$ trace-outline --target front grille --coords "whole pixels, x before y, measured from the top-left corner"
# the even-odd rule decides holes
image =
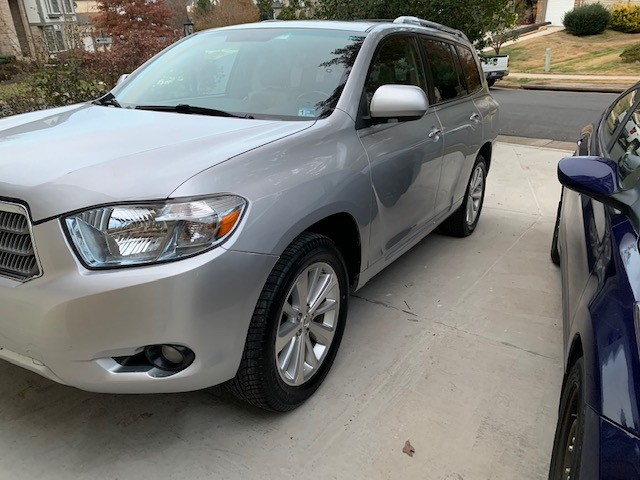
[[[0,275],[21,281],[25,281],[40,275],[40,270],[32,238],[30,225],[26,210],[20,205],[0,202]]]

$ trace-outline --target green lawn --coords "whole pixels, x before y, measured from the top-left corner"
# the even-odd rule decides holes
[[[603,34],[578,38],[563,31],[528,40],[524,39],[515,44],[501,49],[500,54],[509,54],[510,58],[509,66],[511,71],[521,73],[545,73],[545,52],[547,48],[551,48],[551,73],[578,74],[621,75],[640,75],[640,64],[623,64],[620,58],[620,54],[625,47],[640,42],[640,34],[629,34],[606,30]]]

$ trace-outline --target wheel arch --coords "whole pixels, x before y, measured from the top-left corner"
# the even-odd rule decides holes
[[[565,375],[575,364],[579,358],[583,357],[584,355],[581,336],[578,334],[576,334],[573,340],[568,354],[566,359],[565,368]]]
[[[308,227],[305,231],[316,233],[326,236],[334,242],[340,251],[346,264],[350,287],[353,288],[357,285],[362,263],[362,253],[360,233],[357,223],[353,216],[345,212],[341,212],[329,216],[320,220]]]
[[[486,142],[481,148],[479,151],[479,155],[482,155],[485,160],[487,168],[487,173],[490,169],[492,152],[493,146],[491,142]]]

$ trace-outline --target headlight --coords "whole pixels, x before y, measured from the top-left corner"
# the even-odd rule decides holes
[[[230,235],[238,224],[247,203],[242,197],[226,195],[203,199],[184,201],[170,201],[165,203],[109,206],[92,209],[65,217],[63,221],[79,255],[87,266],[95,268],[107,268],[147,264],[178,259],[194,255],[210,249],[219,244]]]

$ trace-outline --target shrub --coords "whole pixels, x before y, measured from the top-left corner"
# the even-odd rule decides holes
[[[84,51],[77,50],[60,54],[55,61],[31,76],[29,83],[35,96],[46,100],[46,108],[68,105],[94,99],[107,93],[109,89],[105,83],[90,70],[86,68],[84,61]]]
[[[611,29],[627,33],[640,33],[640,5],[622,4],[618,4],[612,9],[611,16]]]
[[[0,86],[0,118],[21,113],[29,112],[45,108],[42,104],[42,100],[38,99],[30,86],[25,82]]]
[[[624,49],[620,56],[623,63],[631,63],[640,62],[640,43],[628,46]]]
[[[566,13],[563,20],[563,23],[568,33],[578,36],[594,35],[602,33],[606,28],[611,18],[611,13],[601,3],[596,3],[578,7]]]

